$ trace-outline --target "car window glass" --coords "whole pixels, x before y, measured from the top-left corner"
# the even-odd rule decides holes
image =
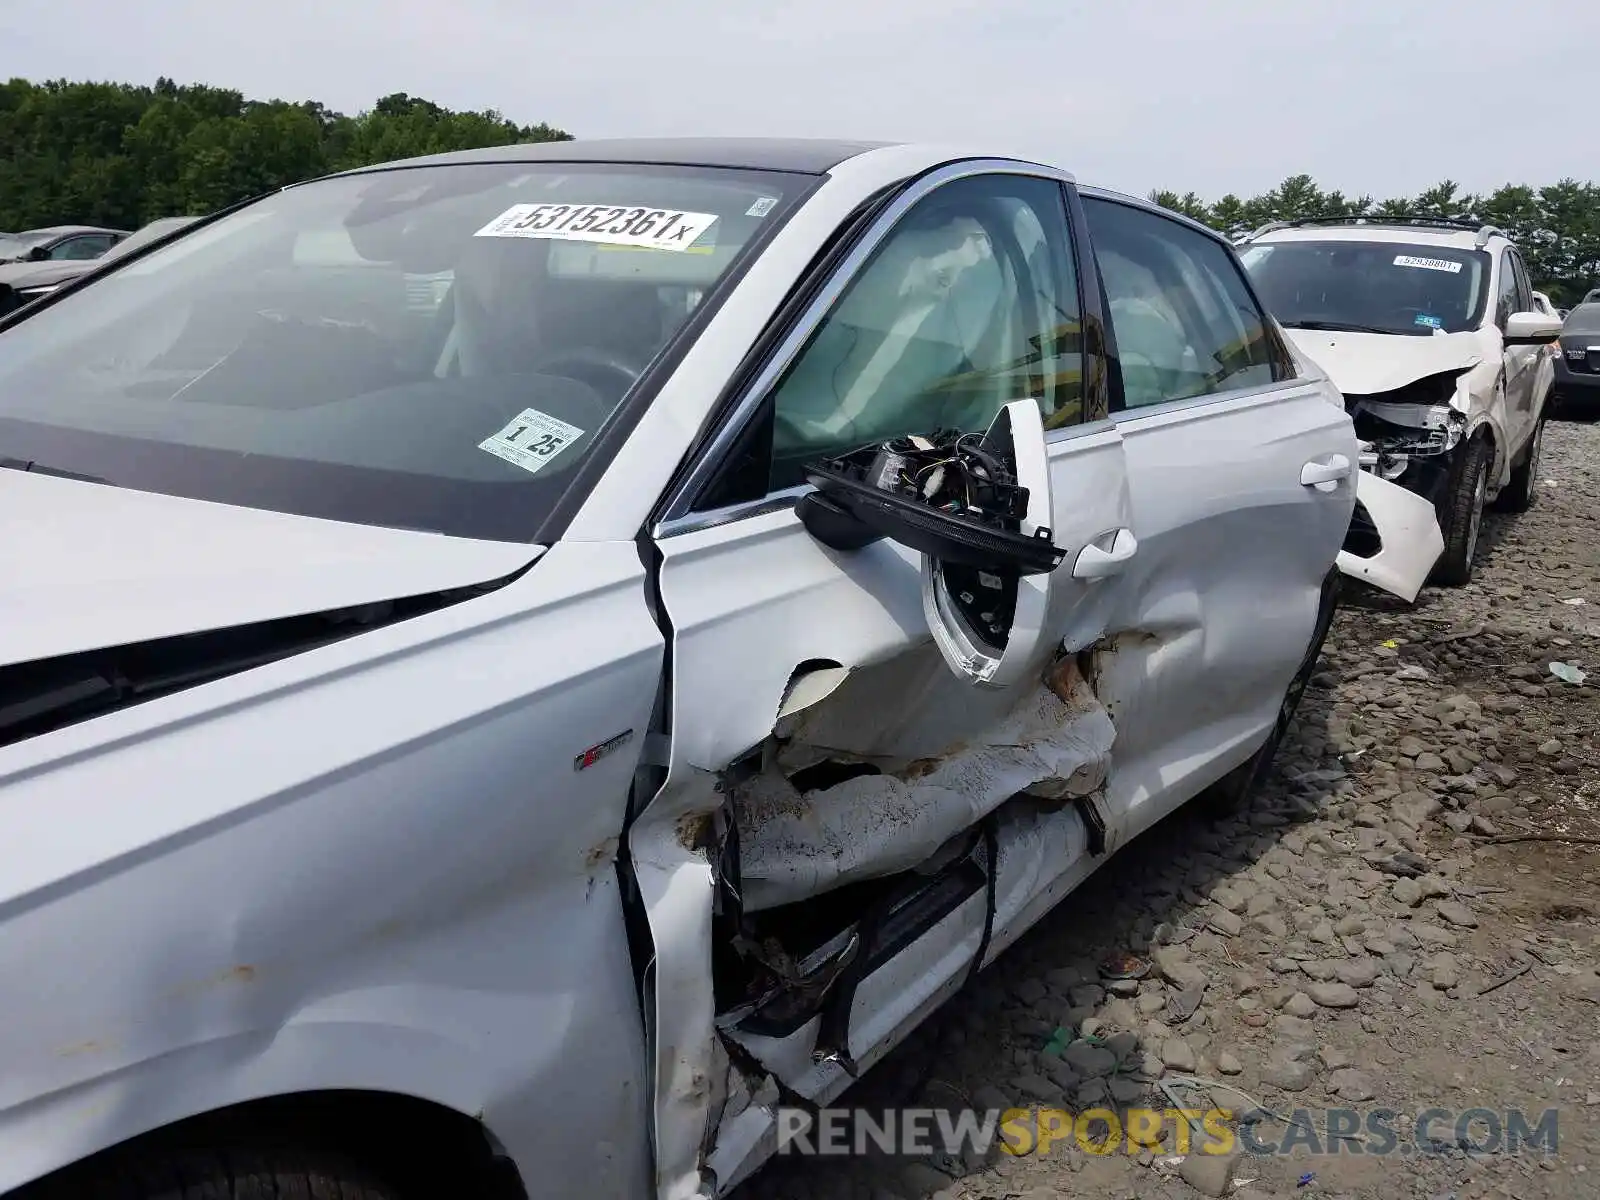
[[[1006,175],[973,177],[948,184],[919,202],[884,239],[791,364],[771,394],[772,452],[768,486],[775,491],[802,482],[805,463],[874,442],[942,429],[985,430],[1003,404],[1034,396],[1049,427],[1079,420],[1082,397],[1077,294],[1060,187],[1050,180]]]
[[[52,260],[62,260],[75,261],[96,259],[109,248],[113,239],[100,235],[75,237],[53,246],[49,254]]]
[[[1145,209],[1087,197],[1083,203],[1109,306],[1109,317],[1121,362],[1125,403],[1132,408],[1275,382],[1290,373],[1241,274],[1227,250],[1205,234]]]

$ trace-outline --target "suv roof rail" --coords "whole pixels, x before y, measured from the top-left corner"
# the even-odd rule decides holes
[[[1501,229],[1474,219],[1443,217],[1426,215],[1376,216],[1329,215],[1297,218],[1287,221],[1272,221],[1244,236],[1240,242],[1248,242],[1269,232],[1285,229],[1319,225],[1331,225],[1448,228],[1476,233],[1476,246],[1481,249],[1495,236],[1510,237]]]
[[[1267,223],[1250,232],[1240,235],[1236,240],[1237,244],[1243,244],[1272,231],[1293,227],[1295,222],[1278,221],[1274,220]]]

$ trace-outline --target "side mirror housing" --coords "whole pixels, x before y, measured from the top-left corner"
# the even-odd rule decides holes
[[[28,260],[33,262],[48,261],[50,257],[48,250],[41,246],[35,246],[30,249],[28,253]]]
[[[1021,525],[1028,508],[1028,489],[1016,483],[1015,452],[1008,437],[997,440],[992,433],[985,437],[942,431],[926,437],[902,438],[807,466],[806,478],[818,491],[801,504],[798,516],[817,540],[836,549],[856,548],[882,536],[942,563],[1021,576],[1050,574],[1066,553],[1052,544],[1048,527],[1025,533]]]
[[[1531,346],[1548,344],[1556,339],[1562,331],[1562,323],[1558,318],[1534,311],[1523,311],[1511,314],[1507,319],[1503,339],[1505,346]]]

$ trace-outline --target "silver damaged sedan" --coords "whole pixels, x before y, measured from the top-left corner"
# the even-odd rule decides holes
[[[1271,759],[1332,619],[1341,569],[1414,597],[1440,545],[1407,493],[1359,469],[1357,441],[1337,391],[1265,313],[1228,242],[1197,224],[1042,165],[924,146],[782,141],[661,141],[514,146],[390,164],[300,184],[198,222],[0,320],[0,1022],[0,1193],[147,1197],[336,1180],[346,1196],[702,1197],[722,1194],[761,1165],[782,1102],[826,1104],[1139,832],[1190,800],[1237,802]]]

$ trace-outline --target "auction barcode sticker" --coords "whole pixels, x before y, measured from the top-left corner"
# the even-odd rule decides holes
[[[584,434],[583,430],[531,408],[524,410],[501,430],[479,444],[479,448],[531,473],[539,471],[571,443]]]
[[[479,230],[474,236],[568,240],[668,250],[687,250],[717,219],[718,215],[669,209],[589,204],[545,204],[516,204]]]
[[[1439,271],[1455,274],[1462,270],[1462,262],[1434,258],[1405,255],[1397,255],[1393,261],[1393,265]]]

